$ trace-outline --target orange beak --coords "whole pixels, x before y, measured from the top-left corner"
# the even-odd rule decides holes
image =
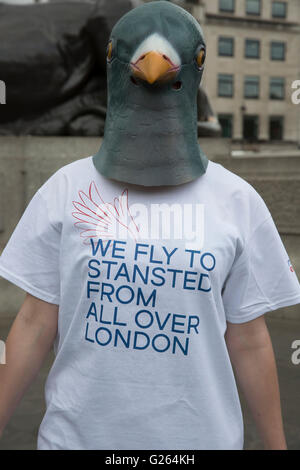
[[[147,81],[150,85],[157,81],[164,81],[171,80],[175,76],[179,69],[179,67],[174,65],[170,59],[164,55],[155,51],[150,51],[139,58],[135,63],[131,63],[131,68],[134,76],[141,79]]]

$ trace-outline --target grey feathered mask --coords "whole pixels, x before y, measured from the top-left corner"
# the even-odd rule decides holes
[[[182,8],[167,1],[157,1],[144,4],[125,14],[116,24],[111,33],[107,48],[107,79],[108,91],[107,112],[103,142],[98,152],[93,158],[94,165],[100,173],[106,177],[124,182],[148,186],[173,185],[185,183],[194,179],[205,173],[209,161],[199,146],[197,131],[197,94],[203,72],[205,57],[205,44],[201,28],[196,19]]]

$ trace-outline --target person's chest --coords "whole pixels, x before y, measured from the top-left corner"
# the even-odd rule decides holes
[[[91,181],[85,178],[73,185],[65,205],[60,254],[61,294],[61,313],[60,329],[62,338],[72,328],[72,338],[76,337],[86,345],[92,344],[101,345],[106,336],[108,343],[105,348],[114,349],[115,342],[122,341],[132,347],[142,348],[142,341],[156,341],[169,351],[178,346],[180,353],[187,355],[193,341],[197,349],[197,338],[202,337],[205,343],[215,330],[221,331],[226,323],[222,302],[222,289],[235,257],[238,232],[232,221],[224,216],[224,203],[193,185],[180,188],[143,190],[95,178]]]
[[[226,206],[226,202],[198,185],[186,185],[170,188],[142,188],[109,181],[95,175],[93,179],[85,178],[73,185],[65,205],[61,249],[61,259],[62,275],[79,283],[84,275],[92,280],[97,278],[97,282],[111,281],[116,287],[125,282],[132,285],[159,287],[161,291],[171,292],[175,299],[180,292],[181,297],[190,292],[212,292],[215,296],[220,295],[223,285],[233,263],[241,236],[238,228],[229,216],[230,210]]]

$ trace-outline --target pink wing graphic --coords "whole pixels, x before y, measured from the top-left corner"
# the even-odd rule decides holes
[[[92,181],[89,187],[88,194],[81,190],[78,192],[80,201],[73,201],[73,205],[77,211],[72,212],[73,217],[78,221],[73,224],[81,230],[80,236],[84,239],[84,244],[89,244],[89,238],[100,238],[106,240],[120,238],[128,236],[136,241],[139,235],[139,230],[130,212],[128,201],[128,189],[125,189],[119,197],[115,197],[112,203],[108,203],[103,200],[94,181]]]

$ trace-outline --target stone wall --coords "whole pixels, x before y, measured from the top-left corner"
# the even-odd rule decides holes
[[[94,154],[100,146],[101,140],[97,138],[71,137],[0,137],[0,252],[3,249],[28,203],[35,192],[57,169],[75,160]],[[272,214],[296,271],[300,274],[300,154],[292,150],[284,156],[273,156],[273,152],[258,155],[231,157],[231,142],[224,139],[201,139],[200,144],[210,159],[218,162],[230,170],[244,178],[254,186],[264,199]],[[0,316],[14,316],[18,310],[24,297],[24,292],[0,277]],[[300,305],[279,310],[272,315],[277,317],[294,318],[300,318]]]

